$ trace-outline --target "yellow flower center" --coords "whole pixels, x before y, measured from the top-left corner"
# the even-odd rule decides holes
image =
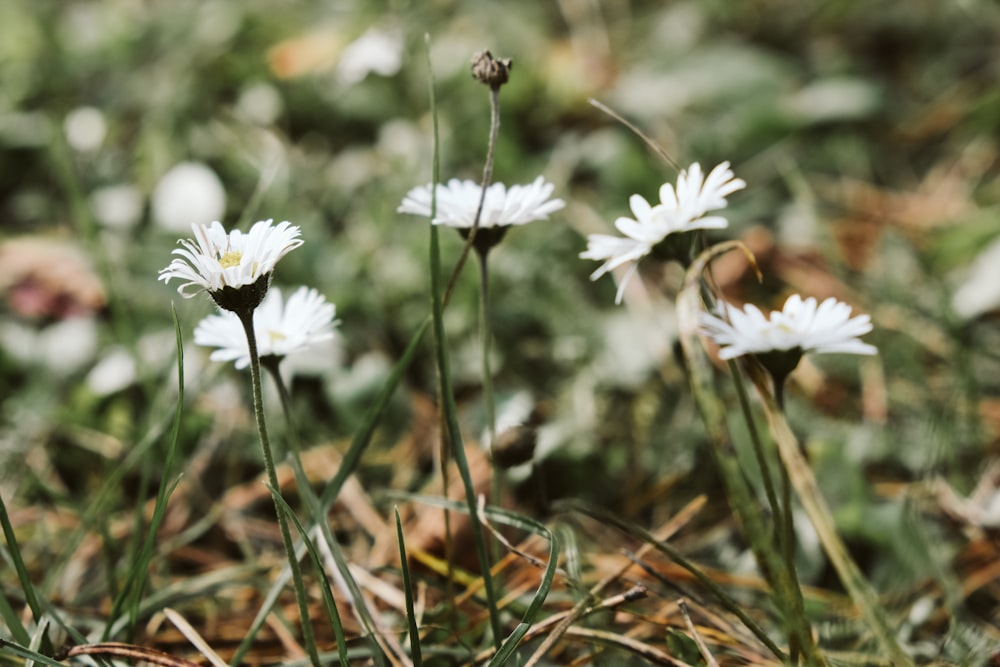
[[[242,253],[239,251],[226,251],[219,259],[222,268],[231,268],[240,264],[242,257]]]
[[[288,336],[281,331],[275,329],[271,329],[266,332],[269,340],[272,345],[278,342],[285,340]]]

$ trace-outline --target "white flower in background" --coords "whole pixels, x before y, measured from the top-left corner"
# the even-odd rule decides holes
[[[262,82],[257,82],[246,87],[241,91],[236,104],[236,111],[241,117],[261,126],[269,126],[277,120],[282,112],[284,104],[279,91],[272,85]]]
[[[141,220],[143,208],[143,195],[136,186],[129,184],[121,184],[105,187],[94,190],[89,197],[89,202],[95,218],[104,226],[110,229],[126,230],[134,227]]]
[[[596,234],[588,236],[588,249],[581,253],[580,258],[605,261],[591,276],[591,280],[596,280],[611,270],[628,263],[634,263],[620,281],[615,303],[620,303],[627,283],[637,270],[639,260],[650,253],[670,235],[703,229],[722,229],[728,226],[727,218],[719,216],[705,216],[709,212],[727,207],[726,196],[747,186],[744,180],[735,178],[728,161],[715,166],[706,178],[697,162],[679,174],[676,188],[670,183],[663,184],[659,190],[660,203],[654,206],[638,194],[630,196],[630,207],[635,218],[619,217],[614,225],[625,237]]]
[[[181,162],[173,167],[160,178],[153,192],[151,205],[153,221],[166,230],[176,232],[186,231],[192,221],[205,222],[223,218],[226,206],[226,196],[222,182],[212,169],[200,162]]]
[[[537,220],[547,219],[550,214],[563,208],[566,204],[560,199],[550,199],[555,186],[540,176],[530,184],[507,187],[501,182],[492,183],[487,189],[479,224],[481,228],[521,225]],[[447,184],[437,184],[437,210],[433,223],[467,230],[473,226],[482,190],[480,185],[470,180],[451,179]],[[431,217],[431,185],[411,189],[398,208],[398,212]]]
[[[720,346],[719,357],[724,360],[751,354],[757,355],[788,351],[869,355],[877,354],[877,348],[861,341],[858,337],[873,330],[869,315],[851,316],[851,306],[831,297],[818,304],[814,297],[803,299],[796,293],[787,299],[781,311],[772,311],[768,317],[754,305],[748,304],[741,309],[720,302],[717,307],[718,314],[701,313],[701,330]]]
[[[40,329],[12,318],[0,318],[0,346],[7,355],[26,363],[38,364],[58,376],[65,377],[84,368],[94,357],[98,350],[98,319],[92,315],[67,317]]]
[[[967,268],[961,271],[962,279],[956,286],[952,296],[952,306],[956,313],[964,319],[972,319],[1000,308],[1000,239],[986,246]]]
[[[382,76],[391,76],[397,73],[401,67],[404,48],[403,37],[400,31],[374,28],[367,31],[343,50],[337,68],[337,73],[341,81],[348,85],[356,84],[372,73]]]
[[[334,334],[335,305],[329,302],[315,289],[300,286],[284,303],[280,289],[275,288],[269,291],[253,314],[254,329],[260,357],[270,356],[285,357],[332,338]],[[195,329],[194,340],[197,345],[218,348],[211,353],[210,360],[223,362],[234,361],[237,369],[247,368],[250,362],[247,339],[243,326],[235,313],[224,311],[203,319]]]
[[[100,148],[103,143],[107,133],[107,124],[103,113],[97,108],[87,106],[77,108],[70,112],[64,120],[64,130],[67,142],[72,148],[80,152],[93,152]]]
[[[175,249],[172,253],[180,256],[159,272],[159,279],[167,283],[175,277],[183,281],[177,291],[186,298],[191,298],[200,291],[208,291],[220,306],[228,310],[234,310],[219,301],[219,293],[225,288],[239,289],[250,286],[260,286],[259,295],[262,299],[267,286],[267,279],[277,263],[284,255],[302,244],[299,227],[285,221],[274,225],[272,220],[256,222],[246,234],[236,230],[226,233],[218,220],[209,226],[198,224],[191,225],[196,241],[185,239],[180,241],[182,248]],[[259,297],[251,307],[261,302]],[[257,282],[264,277],[263,286]]]

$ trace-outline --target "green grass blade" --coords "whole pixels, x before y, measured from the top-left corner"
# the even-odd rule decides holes
[[[268,593],[262,601],[261,606],[243,639],[237,647],[230,661],[230,665],[236,666],[242,664],[244,657],[251,647],[255,638],[262,627],[285,587],[292,577],[290,567],[286,565],[275,579]],[[301,556],[305,551],[304,545],[299,545],[296,551],[296,557]]]
[[[348,658],[344,633],[340,616],[320,557],[305,528],[292,509],[278,491],[269,485],[267,485],[275,501],[300,533],[301,540],[308,552],[314,568],[317,573],[321,591],[326,609],[337,643],[339,657],[342,664],[347,664]]]
[[[153,513],[142,548],[132,566],[125,585],[113,604],[108,623],[103,634],[103,640],[108,641],[114,621],[122,611],[123,607],[127,609],[130,620],[129,627],[133,627],[138,617],[138,612],[148,573],[149,564],[153,557],[156,535],[166,513],[168,499],[179,482],[179,477],[171,485],[166,482],[172,472],[176,455],[184,404],[184,394],[183,341],[176,309],[172,307],[172,312],[177,352],[177,366],[178,393],[172,427],[168,440],[161,482],[155,502]]]
[[[558,567],[559,549],[559,540],[549,528],[540,522],[504,509],[487,506],[484,511],[485,516],[491,521],[512,527],[538,536],[548,541],[549,545],[548,561],[544,570],[539,586],[522,615],[519,625],[501,643],[489,664],[493,666],[502,665],[513,653],[519,645],[520,641],[534,622],[544,603],[550,590]],[[393,492],[386,495],[391,497],[408,500],[457,512],[468,512],[468,505],[460,502],[451,501],[441,497]],[[472,523],[480,523],[474,519]]]
[[[853,602],[857,605],[868,627],[874,634],[882,650],[892,660],[892,664],[902,667],[915,664],[899,644],[885,617],[874,591],[861,574],[857,566],[837,533],[834,520],[810,467],[800,450],[798,442],[773,396],[766,392],[761,392],[768,421],[790,480],[810,520],[825,551]]]
[[[394,508],[394,512],[401,563],[401,571],[409,632],[409,641],[411,649],[411,657],[415,667],[422,667],[422,656],[420,648],[420,638],[413,604],[412,585],[405,546],[404,538],[398,508]]]
[[[361,428],[356,432],[335,476],[326,486],[321,497],[322,508],[328,509],[336,499],[343,485],[356,468],[364,451],[370,443],[382,415],[402,377],[415,357],[421,341],[431,324],[431,318],[429,317],[421,323],[408,344],[401,358],[397,361],[374,403],[367,414]]]
[[[520,623],[510,635],[506,638],[489,664],[492,667],[503,665],[518,647],[522,639],[536,619],[551,588],[558,566],[559,542],[555,534],[541,523],[499,508],[487,508],[486,515],[491,520],[521,529],[547,539],[549,543],[548,561],[538,588],[523,615]]]
[[[795,644],[803,649],[811,664],[821,664],[824,660],[815,647],[807,619],[795,606],[799,584],[791,575],[771,539],[771,531],[766,526],[755,495],[739,462],[731,439],[726,428],[726,414],[722,402],[716,394],[713,382],[713,370],[701,345],[698,333],[698,314],[701,308],[701,275],[712,258],[734,249],[746,249],[740,242],[732,241],[713,246],[701,254],[687,271],[683,288],[677,299],[677,307],[681,342],[692,391],[710,440],[714,458],[723,477],[730,506],[740,522],[762,573],[773,586],[773,599],[781,611],[791,645]]]
[[[36,593],[25,566],[3,498],[0,495],[0,522],[7,545],[8,552],[12,561],[27,603],[36,622],[41,620],[41,610]],[[6,595],[0,595],[0,614],[17,643],[30,644],[30,636],[22,624],[19,616],[11,606]]]
[[[323,521],[318,526],[339,573],[347,586],[358,617],[368,636],[369,640],[373,643],[372,653],[377,664],[385,664],[385,655],[375,638],[378,633],[378,629],[371,615],[366,602],[359,587],[350,571],[347,561],[339,544],[333,535],[328,522]]]
[[[17,643],[11,642],[0,638],[0,651],[9,652],[13,654],[29,660],[48,665],[51,667],[66,667],[65,663],[60,662],[51,657],[25,647]]]
[[[658,540],[646,530],[630,522],[623,520],[611,513],[576,501],[568,501],[557,504],[559,511],[571,511],[580,513],[613,526],[620,531],[652,546],[691,574],[716,597],[723,606],[737,617],[779,660],[787,660],[785,653],[772,641],[761,627],[747,615],[742,606],[725,592],[722,588],[690,561],[668,543]]]
[[[475,518],[477,501],[457,417],[443,317],[442,267],[440,253],[438,227],[429,223],[430,237],[431,291],[432,297],[435,359],[437,364],[441,401],[446,433],[463,483],[469,515]],[[478,521],[472,520],[471,524],[475,548],[482,572],[494,644],[499,649],[501,642],[501,622],[491,572],[491,566],[483,528]],[[436,119],[437,115],[432,67],[430,60],[429,36],[425,36],[427,64],[430,75],[430,90],[431,112],[435,120],[432,180],[431,221],[436,215],[436,189],[440,178],[439,169],[439,138]]]
[[[395,364],[389,376],[385,381],[375,402],[369,410],[362,426],[355,434],[348,451],[344,456],[335,476],[325,487],[320,500],[320,512],[313,511],[314,525],[324,526],[326,522],[322,518],[336,499],[343,485],[357,467],[363,453],[370,443],[382,415],[404,374],[414,359],[421,342],[432,322],[429,316],[421,324],[413,335],[400,359]],[[255,637],[262,627],[268,615],[278,599],[281,589],[289,581],[290,571],[286,568],[273,583],[271,588],[247,633],[234,653],[231,664],[239,664],[249,650]]]

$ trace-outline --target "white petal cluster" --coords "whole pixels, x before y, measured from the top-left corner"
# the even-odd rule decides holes
[[[813,297],[805,298],[795,294],[787,299],[781,311],[773,311],[767,316],[753,304],[747,304],[742,309],[720,302],[717,307],[717,314],[701,313],[701,330],[720,346],[719,357],[725,360],[747,355],[798,349],[803,352],[840,353],[867,355],[877,354],[877,348],[861,341],[858,337],[873,330],[869,315],[851,316],[851,306],[831,297],[820,303]]]
[[[284,303],[280,289],[271,288],[253,314],[254,328],[260,357],[271,355],[282,357],[304,350],[315,344],[332,338],[334,334],[336,306],[329,302],[315,289],[300,286]],[[197,345],[218,348],[210,354],[210,360],[223,362],[234,361],[237,369],[246,368],[250,362],[248,344],[243,327],[237,315],[229,311],[222,311],[216,314],[205,317],[195,329],[194,340]]]
[[[670,183],[663,184],[659,190],[660,203],[654,206],[638,194],[630,196],[630,205],[634,218],[620,217],[615,221],[615,226],[625,237],[597,234],[588,236],[588,248],[579,257],[605,262],[591,275],[591,280],[596,280],[613,269],[630,262],[634,264],[622,279],[616,297],[616,304],[621,302],[625,286],[636,270],[638,261],[669,235],[700,229],[722,229],[728,226],[727,218],[715,215],[707,216],[708,212],[727,207],[726,196],[747,186],[744,180],[735,178],[728,161],[718,165],[705,177],[699,164],[695,163],[679,174],[676,188]]]
[[[164,269],[160,271],[158,279],[167,283],[175,277],[183,281],[177,291],[187,299],[202,291],[215,292],[225,287],[238,288],[255,283],[261,276],[271,273],[279,259],[302,244],[299,227],[285,221],[273,225],[273,220],[257,221],[245,235],[237,229],[227,234],[218,220],[210,225],[192,224],[195,241],[185,239],[180,241],[182,247],[174,250],[173,254],[179,255]]]
[[[555,187],[540,176],[530,184],[507,187],[499,181],[488,186],[479,223],[480,227],[501,227],[525,224],[536,220],[547,219],[550,214],[563,208],[565,204],[562,199],[550,198]],[[471,228],[474,223],[482,190],[480,185],[470,180],[451,179],[447,184],[437,184],[437,210],[433,223],[458,228]],[[431,213],[432,187],[428,185],[411,189],[398,207],[397,212],[430,217]]]

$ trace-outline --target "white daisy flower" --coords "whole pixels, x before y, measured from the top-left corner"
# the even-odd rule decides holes
[[[334,304],[330,303],[314,288],[300,287],[284,302],[280,289],[270,289],[253,314],[254,330],[260,357],[273,356],[284,357],[306,349],[317,343],[331,339],[334,334],[336,309]],[[218,348],[210,354],[210,360],[222,362],[234,361],[237,369],[243,369],[249,366],[250,360],[247,340],[243,326],[236,314],[227,310],[205,317],[195,329],[194,340],[197,345]]]
[[[663,184],[659,190],[660,203],[654,206],[638,194],[630,196],[630,207],[635,218],[619,217],[614,225],[625,237],[596,234],[588,236],[588,248],[579,257],[605,262],[589,277],[594,281],[617,267],[630,262],[634,264],[620,281],[615,303],[620,303],[627,283],[634,274],[640,259],[649,254],[669,236],[700,229],[721,229],[729,226],[726,218],[719,216],[705,216],[707,212],[726,208],[728,195],[747,186],[744,180],[735,178],[727,161],[716,166],[705,178],[698,162],[679,174],[676,188],[670,183]]]
[[[479,224],[481,228],[521,225],[537,220],[547,219],[550,214],[563,208],[565,204],[561,198],[550,199],[555,186],[540,176],[530,184],[507,187],[501,182],[492,183],[487,189]],[[481,194],[481,185],[470,180],[451,179],[447,184],[437,184],[437,210],[433,223],[463,229],[471,228],[474,224]],[[431,217],[431,185],[410,189],[398,208],[398,212]]]
[[[187,299],[202,291],[208,291],[218,303],[222,291],[227,287],[235,290],[256,285],[260,298],[266,290],[266,281],[278,261],[286,254],[302,244],[299,227],[285,221],[274,226],[272,220],[256,222],[246,234],[236,230],[226,233],[221,224],[217,221],[208,226],[200,224],[192,224],[195,241],[185,239],[180,241],[182,248],[175,249],[172,253],[180,256],[159,272],[158,279],[168,283],[173,277],[184,281],[177,291]],[[263,292],[258,282],[263,278]],[[220,303],[227,310],[234,309]]]
[[[720,346],[719,357],[726,360],[750,354],[763,355],[774,352],[797,351],[801,354],[810,352],[870,355],[877,354],[877,348],[861,341],[858,337],[869,332],[873,329],[869,314],[851,317],[851,306],[831,297],[818,304],[814,297],[804,299],[796,293],[787,299],[781,311],[772,311],[768,317],[754,305],[748,304],[741,309],[720,302],[717,307],[718,314],[701,313],[701,330]]]

